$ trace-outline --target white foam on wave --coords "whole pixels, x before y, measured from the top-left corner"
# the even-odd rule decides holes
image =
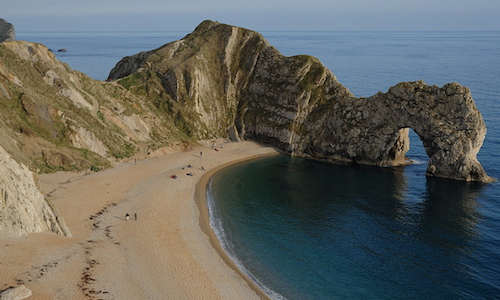
[[[227,235],[223,227],[222,221],[219,214],[215,203],[213,194],[212,189],[212,180],[210,179],[207,185],[207,190],[206,194],[207,204],[209,215],[210,226],[214,232],[221,245],[222,249],[243,273],[243,274],[249,278],[269,297],[274,300],[287,300],[287,298],[266,286],[257,278],[245,267],[243,263],[238,257],[235,250],[235,245],[228,240]]]
[[[418,157],[409,157],[409,158],[413,165],[414,164],[416,165],[427,164],[428,162],[429,161]]]

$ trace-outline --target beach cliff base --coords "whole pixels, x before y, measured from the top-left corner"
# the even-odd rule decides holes
[[[276,154],[276,150],[260,146],[252,142],[226,143],[216,151],[210,148],[204,148],[193,151],[117,164],[114,168],[93,174],[63,172],[40,176],[44,193],[58,209],[72,233],[73,237],[64,237],[48,231],[0,240],[0,291],[23,285],[31,291],[34,299],[247,299],[266,299],[266,295],[240,273],[223,253],[208,225],[208,212],[203,208],[204,198],[203,190],[208,176],[221,166],[259,156]]]

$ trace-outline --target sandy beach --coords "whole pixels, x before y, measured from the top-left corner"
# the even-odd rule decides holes
[[[215,171],[228,164],[260,156],[277,154],[274,149],[261,146],[252,142],[224,143],[224,148],[214,151],[210,147],[148,159],[116,164],[114,168],[91,174],[64,172],[40,175],[43,191],[59,211],[72,233],[73,237],[62,237],[50,232],[36,233],[25,236],[0,240],[0,291],[23,284],[34,293],[29,299],[268,299],[265,295],[237,269],[222,251],[209,225],[205,199],[205,189],[207,180]],[[125,217],[127,213],[131,216],[128,222]],[[184,169],[189,164],[194,167]],[[194,176],[186,176],[189,171]]]

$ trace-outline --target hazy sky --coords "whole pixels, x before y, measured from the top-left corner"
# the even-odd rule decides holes
[[[137,31],[191,31],[202,21],[208,19],[259,31],[270,30],[331,30],[335,31],[370,30],[500,30],[500,0],[308,0],[254,0],[250,1],[228,0],[179,0],[175,1],[163,0],[7,0],[2,2],[0,17],[14,24],[16,31]]]

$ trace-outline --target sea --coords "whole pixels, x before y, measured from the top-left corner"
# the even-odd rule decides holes
[[[418,136],[411,130],[409,158],[415,163],[406,167],[388,168],[340,165],[319,161],[278,155],[235,164],[220,171],[208,182],[207,195],[211,224],[224,249],[246,275],[273,299],[305,300],[336,299],[500,299],[500,185],[498,181],[490,184],[470,183],[425,177],[428,159]],[[368,97],[404,81],[424,80],[427,84],[440,86],[455,81],[470,88],[474,100],[486,123],[487,135],[478,157],[488,175],[500,179],[500,31],[398,32],[262,31],[263,36],[285,56],[308,54],[317,57],[356,97]],[[17,39],[41,43],[53,50],[59,60],[95,79],[105,80],[113,67],[123,57],[156,48],[185,36],[188,32],[177,31],[153,32],[16,32]]]

